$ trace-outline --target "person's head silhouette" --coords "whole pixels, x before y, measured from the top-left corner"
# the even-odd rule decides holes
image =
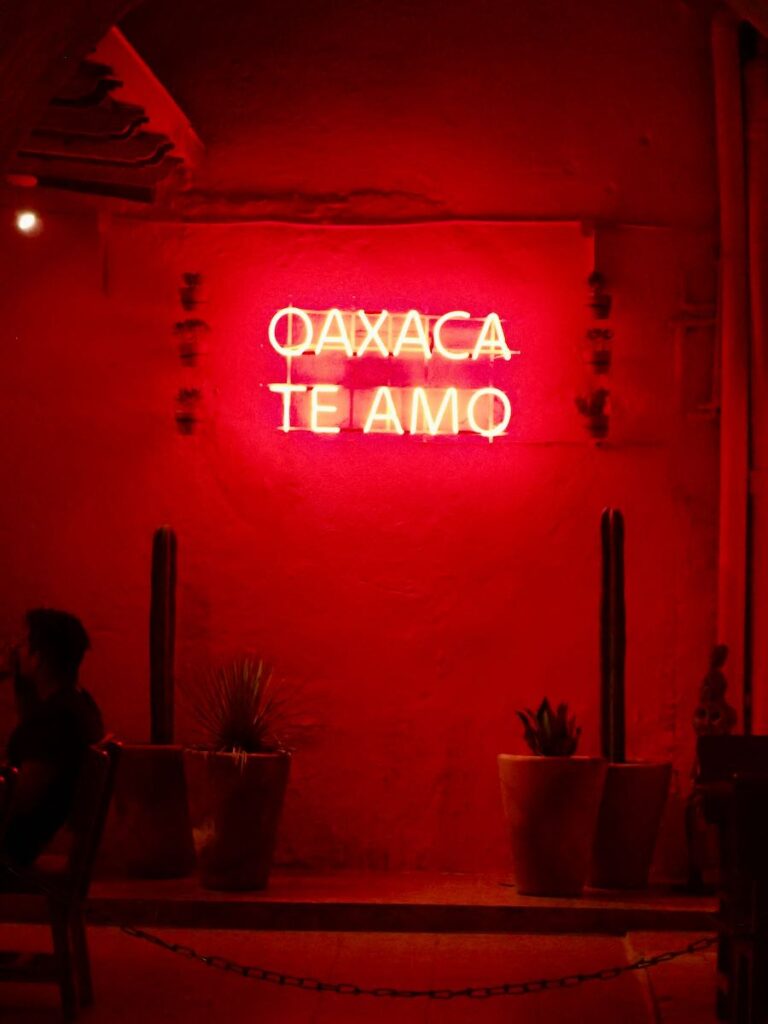
[[[75,688],[78,683],[78,672],[84,656],[90,645],[88,634],[79,619],[70,613],[48,608],[36,608],[27,612],[25,617],[26,635],[15,649],[14,670],[16,693],[22,712],[30,701],[43,699],[58,690]]]

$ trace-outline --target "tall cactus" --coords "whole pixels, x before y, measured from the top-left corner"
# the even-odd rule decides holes
[[[601,588],[600,611],[600,663],[601,683],[600,694],[601,698],[600,712],[601,753],[603,757],[610,758],[611,744],[611,646],[610,642],[611,628],[611,591],[612,545],[611,510],[605,507],[601,514],[600,526],[601,540]]]
[[[626,619],[624,588],[624,517],[619,509],[605,508],[601,515],[601,537],[602,559],[600,624],[601,700],[601,740],[603,756],[615,763],[623,763],[626,757],[625,742],[625,687]]]
[[[175,533],[170,527],[164,526],[154,532],[152,553],[150,627],[150,691],[151,743],[156,744],[169,744],[173,742],[174,728],[174,666],[175,620],[176,556],[177,547]]]

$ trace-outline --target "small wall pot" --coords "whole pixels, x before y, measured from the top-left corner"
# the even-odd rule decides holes
[[[171,745],[142,745],[122,744],[114,792],[96,867],[96,874],[101,877],[161,879],[183,877],[194,872],[195,857],[188,809],[182,747]]]
[[[660,823],[670,785],[672,766],[667,762],[636,762],[623,764],[609,764],[596,832],[589,881],[595,887],[620,889],[641,888],[646,886]]]
[[[204,888],[219,890],[253,890],[267,887],[290,766],[290,753],[233,754],[186,750],[184,759],[194,840],[201,883]]]
[[[499,754],[498,761],[503,805],[509,830],[516,887],[522,895],[576,896],[582,891],[588,873],[596,823],[608,763],[599,758],[526,756]]]

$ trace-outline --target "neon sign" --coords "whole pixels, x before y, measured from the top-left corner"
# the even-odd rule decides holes
[[[462,309],[431,317],[414,309],[401,313],[332,309],[317,312],[290,306],[278,310],[269,322],[268,335],[272,348],[287,362],[286,382],[269,384],[269,390],[280,397],[280,430],[307,429],[316,434],[338,434],[343,429],[359,429],[364,434],[455,435],[467,430],[492,440],[506,433],[513,410],[507,393],[493,386],[471,388],[379,385],[375,389],[354,394],[339,384],[320,382],[301,383],[292,381],[292,364],[302,359],[302,370],[308,357],[317,357],[317,370],[344,360],[364,361],[421,359],[425,365],[434,360],[470,366],[484,360],[507,362],[520,353],[509,346],[500,316],[492,312],[478,319]]]

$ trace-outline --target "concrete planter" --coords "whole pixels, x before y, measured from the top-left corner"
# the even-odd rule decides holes
[[[184,759],[193,832],[201,883],[204,888],[219,890],[252,890],[265,888],[269,877],[290,765],[290,754],[283,752],[239,755],[186,749]]]
[[[607,766],[607,762],[599,758],[527,756],[500,754],[498,760],[503,804],[510,835],[515,883],[520,894],[548,896],[578,896],[586,881]]]
[[[672,767],[670,763],[637,762],[622,764],[609,763],[596,832],[589,881],[595,887],[625,889],[646,887],[661,818],[668,794]]]

